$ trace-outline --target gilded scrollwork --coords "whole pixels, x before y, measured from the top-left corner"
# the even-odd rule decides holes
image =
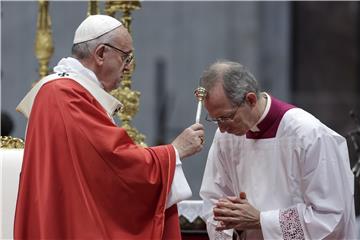
[[[24,148],[24,141],[22,139],[16,138],[9,136],[1,136],[1,143],[0,148],[14,148],[19,149]]]
[[[49,2],[44,0],[39,0],[38,5],[39,3],[39,9],[37,23],[37,28],[35,44],[35,54],[39,62],[39,74],[40,78],[45,77],[48,73],[48,66],[49,62],[54,50],[52,39],[51,21],[50,16],[48,12]]]
[[[96,0],[90,0],[88,5],[88,9],[87,16],[91,15],[95,15],[99,14],[99,12],[98,1]]]

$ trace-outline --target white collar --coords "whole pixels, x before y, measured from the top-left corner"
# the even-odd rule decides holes
[[[53,68],[55,73],[45,77],[38,82],[27,94],[17,107],[16,110],[24,114],[28,118],[29,118],[34,100],[38,92],[43,85],[48,82],[57,79],[65,78],[73,80],[77,82],[90,92],[91,95],[99,102],[101,106],[105,109],[109,116],[113,116],[117,110],[121,109],[123,105],[115,98],[105,91],[102,87],[95,74],[91,71],[83,66],[77,59],[69,57],[61,59],[56,67]]]
[[[267,99],[265,109],[263,113],[262,114],[262,115],[255,125],[250,129],[253,132],[261,131],[260,130],[257,126],[267,115],[270,109],[271,103],[271,98],[266,92],[262,92],[264,93],[260,93],[266,98],[266,101]]]
[[[92,81],[102,88],[104,88],[97,78],[94,72],[87,68],[82,65],[81,62],[76,59],[71,57],[66,57],[68,58],[62,58],[54,68],[54,73],[74,73]]]

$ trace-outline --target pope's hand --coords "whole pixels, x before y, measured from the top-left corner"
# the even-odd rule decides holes
[[[202,124],[196,123],[187,128],[179,135],[176,138],[172,143],[172,144],[177,150],[181,159],[185,158],[194,154],[202,150],[204,141],[204,128]]]

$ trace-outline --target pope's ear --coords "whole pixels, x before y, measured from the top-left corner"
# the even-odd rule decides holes
[[[94,55],[95,60],[97,64],[102,65],[102,64],[104,60],[105,46],[101,44],[99,45],[95,48]]]

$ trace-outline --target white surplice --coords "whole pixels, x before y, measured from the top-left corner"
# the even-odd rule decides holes
[[[261,230],[247,230],[241,235],[247,239],[356,239],[356,230],[354,204],[354,178],[350,168],[346,139],[327,127],[312,115],[299,108],[292,107],[284,108],[286,104],[268,95],[267,107],[271,106],[269,111],[265,113],[261,122],[256,126],[259,132],[256,138],[249,135],[237,136],[221,132],[217,130],[209,153],[200,193],[204,201],[203,217],[206,222],[210,239],[232,239],[232,229],[220,232],[214,231],[217,222],[213,220],[213,208],[218,199],[227,196],[239,196],[239,192],[245,192],[249,203],[260,211]]]

